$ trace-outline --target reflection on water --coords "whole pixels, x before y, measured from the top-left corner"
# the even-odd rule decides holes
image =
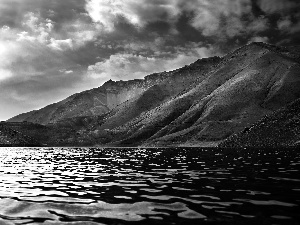
[[[230,224],[234,223],[259,224],[300,224],[300,153],[297,149],[263,150],[252,150],[248,149],[232,150],[189,148],[164,148],[158,149],[127,148],[0,148],[0,224],[139,224]]]

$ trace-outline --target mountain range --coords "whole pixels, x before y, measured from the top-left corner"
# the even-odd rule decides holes
[[[57,103],[49,105],[41,109],[21,114],[10,119],[2,124],[7,128],[50,146],[192,146],[251,147],[262,146],[268,147],[275,146],[293,146],[300,141],[299,135],[298,110],[300,94],[300,54],[299,47],[284,47],[255,42],[242,47],[221,57],[204,58],[177,70],[152,74],[140,79],[125,81],[108,81],[98,88],[75,94]],[[280,127],[293,134],[278,139]],[[260,138],[262,132],[265,138]],[[278,141],[264,141],[273,139]],[[269,132],[274,129],[278,131]]]

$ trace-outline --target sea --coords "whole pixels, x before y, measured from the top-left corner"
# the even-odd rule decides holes
[[[129,224],[142,225],[149,224],[241,224],[245,225],[249,224],[300,224],[300,149],[295,148],[279,149],[231,149],[209,148],[58,148],[43,147],[45,148],[0,148],[0,225],[22,224],[31,225],[45,224],[50,225],[81,225],[112,224],[116,225]]]

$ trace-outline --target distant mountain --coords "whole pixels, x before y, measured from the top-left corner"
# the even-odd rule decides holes
[[[101,90],[94,89],[77,94],[75,94],[62,101],[47,106],[41,109],[21,114],[10,119],[6,122],[22,122],[26,121],[41,124],[45,124],[54,123],[62,119],[80,116],[90,116],[95,115],[102,114],[109,111],[108,105],[106,101],[107,96],[104,88],[98,88]]]
[[[109,81],[98,88],[73,95],[58,103],[50,105],[42,109],[18,116],[8,120],[18,122],[25,121],[43,124],[50,129],[57,131],[67,129],[62,142],[68,145],[76,145],[81,142],[90,145],[134,146],[139,145],[151,146],[204,145],[216,145],[223,140],[243,130],[264,117],[300,98],[300,77],[298,72],[300,68],[300,55],[297,47],[289,48],[270,45],[263,43],[253,43],[242,47],[222,57],[215,57],[199,60],[192,64],[173,71],[154,74],[145,77],[145,79],[128,81]],[[54,145],[58,143],[53,138],[45,137],[46,143]],[[60,139],[58,134],[56,139]]]
[[[249,127],[245,128],[242,132],[233,135],[221,143],[220,142],[219,147],[235,148],[242,147],[287,147],[300,146],[300,98],[290,104],[275,112],[265,117],[259,121],[255,123]]]
[[[41,146],[41,142],[40,144],[38,141],[31,137],[25,135],[8,127],[3,124],[5,123],[0,123],[0,147],[22,146]]]

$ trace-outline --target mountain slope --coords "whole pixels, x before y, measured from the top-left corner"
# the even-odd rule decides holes
[[[0,147],[4,147],[9,146],[7,147],[14,146],[30,147],[35,146],[41,146],[41,144],[33,138],[25,135],[6,126],[2,123],[0,123]]]
[[[45,125],[30,123],[32,122],[1,122],[6,128],[14,131],[27,137],[33,138],[41,143],[36,146],[44,145],[45,146],[87,146],[94,145],[95,141],[92,136],[88,135],[84,135],[82,131],[83,128],[87,128],[89,126],[86,124],[94,123],[97,119],[93,117],[77,117],[76,119],[72,118],[66,119],[59,123]]]
[[[154,74],[147,76],[143,80],[121,81],[116,82],[108,81],[101,87],[73,95],[60,102],[31,113],[27,117],[22,114],[20,119],[44,124],[51,130],[44,139],[48,144],[57,145],[59,140],[60,145],[77,145],[85,143],[91,145],[134,146],[138,145],[153,146],[202,145],[207,142],[216,144],[234,134],[240,132],[265,116],[300,98],[300,55],[297,48],[288,48],[259,43],[253,43],[242,47],[220,58],[216,57],[199,60],[192,64],[173,71]],[[9,121],[17,120],[16,116]],[[34,137],[34,132],[30,131]]]
[[[224,141],[219,144],[219,147],[227,147],[231,148],[244,147],[281,147],[296,146],[300,146],[300,98],[285,107],[275,112],[270,115],[265,117],[251,126],[246,128],[241,132],[233,135]]]
[[[139,79],[127,81],[108,81],[100,87],[72,95],[64,100],[47,106],[41,109],[19,115],[8,120],[7,122],[21,122],[25,121],[35,123],[43,124],[54,123],[67,118],[87,116],[94,116],[101,115],[108,112],[126,101],[134,99],[143,94],[146,90],[154,85],[163,85],[165,90],[162,91],[168,96],[172,96],[177,94],[196,80],[199,79],[199,74],[204,74],[217,64],[221,59],[218,57],[211,57],[213,58],[199,60],[189,66],[169,72],[165,72],[148,75],[143,79]]]
[[[61,119],[68,118],[76,116],[91,116],[95,114],[101,114],[109,111],[106,100],[107,96],[105,94],[105,90],[101,89],[100,90],[96,89],[91,90],[87,91],[77,94],[75,94],[62,101],[47,106],[41,109],[19,115],[8,120],[8,122],[21,122],[25,121],[30,122],[42,124],[54,123]]]
[[[300,83],[298,55],[289,56],[286,49],[278,48],[264,44],[254,43],[237,50],[225,56],[216,68],[210,71],[204,79],[185,92],[165,102],[159,106],[142,114],[123,126],[115,128],[112,132],[118,144],[123,145],[134,143],[158,146],[198,143],[209,141],[219,141],[241,130],[265,116],[300,97],[300,89],[298,88]]]

